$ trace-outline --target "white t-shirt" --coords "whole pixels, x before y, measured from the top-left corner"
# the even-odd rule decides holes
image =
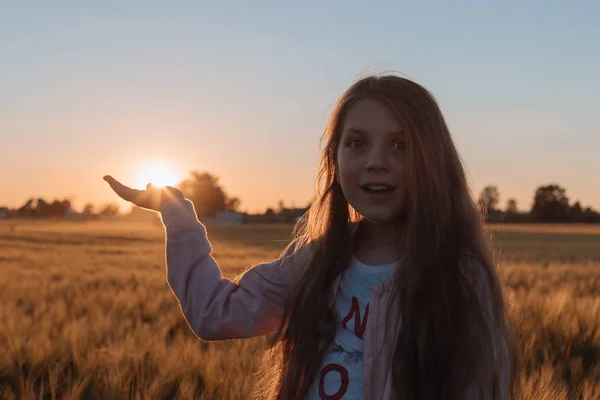
[[[385,283],[399,262],[376,266],[367,265],[352,257],[350,264],[342,276],[336,297],[334,308],[337,324],[336,336],[331,344],[319,371],[309,390],[308,399],[313,400],[351,400],[364,398],[364,372],[363,368],[364,336],[368,319],[368,312],[372,286]]]

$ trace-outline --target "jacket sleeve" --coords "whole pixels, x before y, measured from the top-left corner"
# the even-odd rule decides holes
[[[167,281],[178,300],[183,313],[190,327],[199,338],[208,341],[252,337],[274,332],[279,326],[285,301],[299,265],[303,260],[299,254],[292,254],[295,243],[278,259],[256,265],[246,271],[237,283],[223,277],[220,269],[211,253],[212,249],[204,225],[197,220],[193,205],[188,199],[179,199],[161,206],[161,216],[166,232],[166,249]]]

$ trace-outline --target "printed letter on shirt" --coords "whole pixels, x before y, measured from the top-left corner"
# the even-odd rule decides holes
[[[347,369],[342,366],[338,364],[329,364],[322,369],[319,384],[319,395],[320,399],[325,400],[338,400],[342,398],[347,391],[349,382],[348,377],[348,373]],[[325,392],[324,383],[326,375],[331,372],[339,372],[341,379],[341,384],[338,390],[333,394],[326,394]]]
[[[361,322],[360,313],[360,308],[357,297],[353,296],[351,300],[351,307],[348,313],[342,322],[342,325],[345,330],[347,322],[352,318],[353,314],[355,318],[354,323],[354,333],[358,338],[363,339],[363,335],[366,328],[367,321],[369,310],[369,304],[367,304],[364,318]]]

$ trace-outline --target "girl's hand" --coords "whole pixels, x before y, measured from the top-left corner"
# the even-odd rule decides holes
[[[137,190],[124,185],[109,175],[107,175],[102,178],[108,182],[111,187],[116,194],[123,199],[132,203],[140,207],[156,211],[160,211],[162,206],[168,201],[177,198],[183,199],[183,194],[178,189],[168,186],[161,188],[150,183],[146,186],[146,190]]]

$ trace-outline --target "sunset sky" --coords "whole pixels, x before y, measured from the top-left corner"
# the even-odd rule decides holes
[[[228,193],[241,199],[241,209],[256,213],[283,200],[287,205],[304,206],[311,199],[317,170],[318,141],[334,101],[349,84],[367,72],[397,71],[429,88],[439,101],[465,163],[474,194],[489,183],[499,186],[502,209],[510,197],[516,198],[520,209],[529,209],[536,186],[556,182],[567,188],[570,199],[600,209],[600,2],[582,1],[572,4],[550,1],[504,2],[487,0],[466,2],[410,2],[324,1],[258,1],[177,3],[173,2],[101,2],[25,1],[4,3],[0,10],[0,206],[18,207],[30,197],[73,198],[76,209],[89,201],[99,204],[118,200],[101,176],[110,174],[127,184],[138,185],[144,170],[159,162],[183,179],[191,169],[215,173]]]

